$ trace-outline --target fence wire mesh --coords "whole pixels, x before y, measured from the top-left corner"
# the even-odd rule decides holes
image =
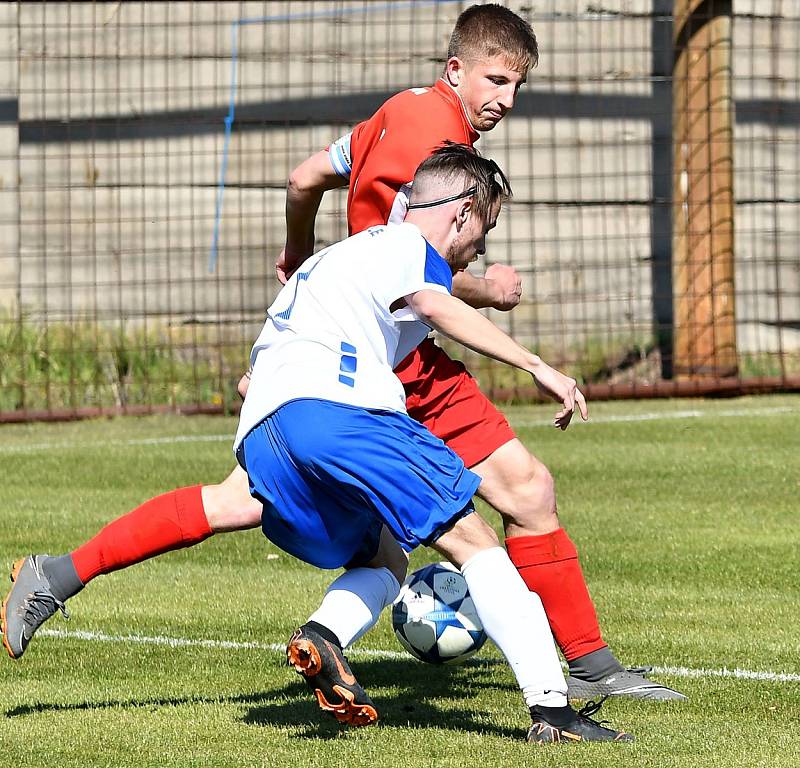
[[[15,3],[0,6],[0,363],[0,418],[10,420],[173,408],[206,412],[237,407],[235,386],[267,307],[279,288],[273,264],[283,244],[285,183],[293,166],[367,117],[389,96],[406,87],[431,85],[441,73],[454,20],[469,2],[316,2]],[[800,389],[800,4],[787,0],[544,0],[506,4],[532,22],[542,53],[511,114],[478,144],[507,171],[516,194],[490,237],[486,263],[511,263],[524,277],[524,299],[512,313],[487,310],[493,319],[548,360],[574,374],[594,397]],[[506,369],[452,348],[496,397],[531,397],[530,382]],[[327,193],[315,229],[319,247],[346,236],[344,193]],[[692,74],[691,62],[712,50],[704,75]],[[699,230],[703,207],[717,223]],[[700,79],[722,77],[722,92]],[[713,38],[699,49],[707,29]]]

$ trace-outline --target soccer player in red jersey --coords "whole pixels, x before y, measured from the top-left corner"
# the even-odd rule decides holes
[[[282,281],[314,250],[314,217],[325,190],[349,184],[347,214],[350,234],[387,221],[402,221],[407,208],[408,184],[420,162],[445,140],[474,145],[482,132],[491,130],[510,110],[531,66],[537,63],[538,49],[534,34],[522,19],[499,5],[473,6],[460,16],[451,39],[444,73],[433,87],[408,89],[389,99],[371,118],[297,167],[290,177],[287,200],[287,243],[276,265]],[[454,450],[483,480],[479,494],[501,514],[504,523],[508,553],[530,589],[541,597],[554,634],[570,666],[570,691],[575,695],[617,694],[648,698],[684,698],[678,693],[645,679],[639,672],[624,669],[604,642],[573,543],[558,521],[553,479],[545,466],[520,443],[505,418],[480,390],[463,365],[451,359],[429,338],[395,369],[406,390],[408,412]],[[514,269],[494,264],[481,280],[464,271],[454,278],[453,293],[473,306],[510,310],[519,302],[522,284]]]
[[[461,14],[454,30],[443,75],[433,87],[407,89],[391,98],[370,118],[328,147],[305,160],[290,176],[287,192],[287,243],[276,264],[282,281],[314,250],[314,219],[325,190],[348,185],[348,224],[351,234],[376,224],[402,220],[407,206],[407,186],[420,162],[445,140],[473,145],[482,132],[491,130],[513,107],[518,90],[538,58],[537,40],[527,22],[501,5],[472,6]],[[408,413],[442,439],[482,480],[480,495],[502,515],[509,555],[530,590],[541,597],[556,640],[569,664],[571,696],[621,695],[654,699],[680,699],[683,695],[622,666],[602,638],[596,613],[579,564],[576,547],[558,520],[553,479],[548,470],[518,439],[505,418],[481,392],[465,368],[428,339],[395,370],[406,389]],[[18,562],[12,575],[18,581],[3,603],[3,626],[8,614],[29,609],[22,584],[48,582],[54,596],[24,629],[24,636],[6,649],[13,658],[20,658],[36,628],[95,576],[123,568],[164,552],[198,543],[214,533],[255,527],[260,524],[261,506],[250,497],[245,473],[239,467],[221,484],[179,489],[153,499],[110,524],[76,551],[58,558],[35,555]],[[511,267],[495,263],[481,279],[462,271],[454,280],[452,293],[473,306],[510,310],[520,301],[521,279]]]

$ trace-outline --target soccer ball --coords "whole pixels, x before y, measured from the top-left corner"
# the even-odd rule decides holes
[[[418,659],[432,664],[459,664],[479,650],[487,639],[468,591],[466,581],[459,571],[449,563],[441,562],[426,566],[410,574],[405,581],[393,606],[392,613],[393,628],[400,643],[406,650]]]

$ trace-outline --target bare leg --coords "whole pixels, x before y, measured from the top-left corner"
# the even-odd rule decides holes
[[[238,464],[221,484],[202,486],[202,500],[206,518],[210,527],[214,533],[228,532],[249,529],[259,526],[261,522],[262,504],[251,496],[249,490],[249,482],[247,474]]]

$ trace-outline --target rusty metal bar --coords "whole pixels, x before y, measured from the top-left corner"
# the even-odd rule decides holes
[[[712,378],[708,377],[682,378],[670,380],[659,380],[652,383],[632,382],[620,384],[595,383],[582,385],[581,389],[589,401],[658,398],[701,397],[732,397],[768,393],[793,393],[800,392],[800,377],[771,376],[743,379],[735,376]],[[544,401],[540,393],[533,387],[516,387],[514,388],[497,388],[490,391],[490,397],[497,402],[519,402]]]
[[[183,415],[233,415],[239,412],[241,404],[236,402],[228,408],[223,404],[193,404],[177,406],[167,405],[138,405],[107,407],[81,407],[70,409],[45,409],[10,411],[0,412],[0,424],[20,423],[37,421],[42,422],[68,422],[88,419],[107,418],[122,416],[139,416],[164,414]]]
[[[745,379],[734,377],[711,379],[707,378],[660,380],[649,384],[636,382],[621,384],[587,384],[580,387],[589,401],[642,399],[647,398],[659,399],[689,397],[731,397],[769,393],[800,393],[800,377],[771,376]],[[184,415],[237,415],[242,404],[237,402],[226,405],[203,404],[175,407],[167,405],[136,405],[124,407],[17,411],[0,412],[0,424],[21,423],[34,421],[49,422],[68,422],[88,419],[167,414]],[[532,387],[492,388],[488,393],[491,398],[499,403],[522,402],[545,402],[536,388]]]

